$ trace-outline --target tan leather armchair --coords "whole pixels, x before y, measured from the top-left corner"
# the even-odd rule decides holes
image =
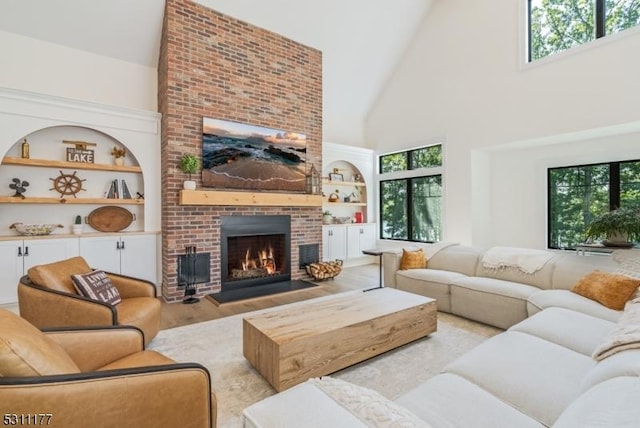
[[[18,302],[21,316],[40,329],[60,327],[87,326],[132,325],[144,331],[145,346],[156,336],[160,328],[161,314],[161,305],[156,296],[156,286],[150,282],[108,272],[109,278],[120,294],[122,301],[115,306],[87,298],[77,293],[70,275],[87,273],[92,270],[81,256],[61,261],[32,267],[20,281],[18,287]]]
[[[6,422],[17,421],[16,425],[45,425],[53,427],[177,427],[210,428],[216,426],[216,403],[207,369],[197,363],[177,363],[156,351],[145,350],[142,332],[135,327],[120,326],[54,330],[42,332],[14,313],[0,308],[0,405]],[[33,423],[37,416],[39,423]]]

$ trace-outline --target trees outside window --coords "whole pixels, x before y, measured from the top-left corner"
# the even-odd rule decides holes
[[[597,217],[619,207],[640,206],[640,161],[625,161],[598,164],[552,168],[548,170],[548,248],[570,249],[584,242],[586,226]]]
[[[533,61],[590,41],[608,35],[633,27],[640,24],[640,0],[528,0],[529,44],[529,61]]]
[[[442,145],[435,145],[407,151],[380,156],[380,215],[381,239],[388,239],[424,242],[435,242],[441,240],[442,206],[442,176],[438,174],[428,174],[442,165]]]

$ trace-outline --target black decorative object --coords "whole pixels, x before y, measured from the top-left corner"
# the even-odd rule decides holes
[[[185,289],[183,303],[186,304],[191,304],[199,302],[199,298],[193,297],[196,293],[197,289],[197,274],[196,270],[197,252],[195,246],[187,246],[185,249],[185,254],[179,261],[179,269],[184,274],[185,284]]]
[[[12,178],[12,183],[8,186],[16,192],[13,196],[16,197],[20,197],[25,200],[25,196],[22,194],[26,191],[26,187],[30,186],[29,185],[29,182],[20,180],[19,178]]]

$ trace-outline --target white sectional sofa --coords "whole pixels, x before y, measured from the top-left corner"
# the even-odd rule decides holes
[[[613,271],[617,267],[609,257],[581,256],[553,253],[542,266],[531,275],[509,269],[487,268],[483,260],[484,250],[456,245],[424,246],[429,261],[426,269],[398,270],[399,254],[393,250],[384,254],[385,285],[436,298],[440,310],[507,329],[502,333],[489,339],[446,366],[442,372],[392,402],[371,391],[333,379],[311,380],[248,407],[243,412],[245,427],[263,428],[314,427],[488,427],[546,427],[563,428],[640,427],[640,298],[630,302],[623,311],[614,311],[568,290],[584,275],[594,270]],[[593,356],[604,344],[617,343],[612,337],[623,342],[612,355],[599,361]]]
[[[609,256],[581,256],[548,251],[549,259],[539,270],[529,274],[514,268],[497,269],[485,267],[483,260],[488,250],[458,245],[423,245],[422,249],[427,253],[427,268],[399,270],[403,250],[390,250],[383,253],[384,277],[385,285],[436,299],[439,310],[505,329],[548,307],[562,307],[575,310],[613,321],[617,320],[621,313],[607,308],[594,301],[569,291],[580,278],[593,270],[616,271],[616,265]],[[531,250],[531,254],[546,253]]]
[[[590,357],[594,350],[617,325],[613,322],[564,308],[549,308],[513,326],[508,330],[487,340],[447,366],[442,373],[430,379],[392,402],[380,397],[376,400],[368,397],[371,391],[347,384],[347,392],[337,397],[327,392],[317,380],[306,382],[248,407],[244,412],[245,427],[263,428],[316,427],[409,427],[420,426],[440,428],[461,427],[486,428],[507,427],[544,427],[565,428],[614,427],[638,427],[640,423],[640,348],[625,350],[599,362]],[[361,395],[367,396],[365,404],[362,400],[352,405],[340,396],[356,397]],[[640,300],[635,310],[640,314]]]

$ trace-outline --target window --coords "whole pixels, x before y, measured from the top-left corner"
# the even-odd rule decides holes
[[[435,173],[435,168],[442,167],[442,145],[434,145],[396,153],[383,155],[379,159],[380,181],[380,216],[381,238],[423,242],[435,242],[441,240],[442,206],[442,175]]]
[[[548,244],[549,248],[561,249],[570,248],[585,241],[585,227],[595,218],[611,210],[621,206],[640,206],[640,160],[632,161],[614,162],[588,165],[554,168],[548,169]]]
[[[529,61],[533,61],[590,41],[599,38],[633,27],[640,24],[640,0],[527,0],[528,4],[529,50],[528,48]]]

